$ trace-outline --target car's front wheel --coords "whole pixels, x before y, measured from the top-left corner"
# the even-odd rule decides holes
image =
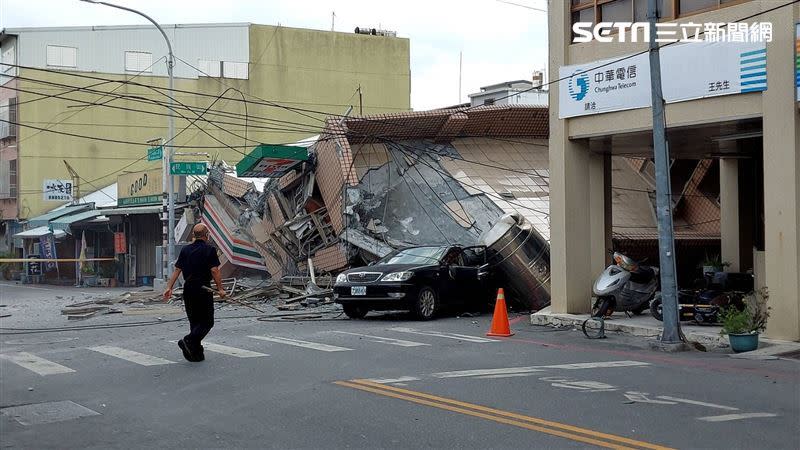
[[[369,309],[364,306],[358,305],[343,305],[343,310],[346,316],[352,319],[360,319],[364,318],[369,311]]]
[[[422,287],[418,293],[413,312],[421,320],[429,320],[433,318],[438,311],[438,299],[435,291],[429,287]]]

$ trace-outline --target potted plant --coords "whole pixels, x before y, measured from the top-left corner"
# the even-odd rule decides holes
[[[745,308],[741,309],[734,307],[729,308],[721,315],[722,327],[721,334],[728,334],[731,349],[736,353],[752,351],[758,348],[758,335],[765,330],[770,313],[770,308],[767,303],[769,297],[768,290],[765,286],[752,294],[745,302]]]
[[[9,280],[15,280],[19,278],[19,273],[21,270],[21,263],[8,263],[4,262],[0,264],[0,279]],[[18,257],[14,252],[8,252],[10,253],[0,254],[0,259],[10,259]]]
[[[89,263],[85,263],[81,269],[81,276],[84,285],[89,286],[97,286],[98,283],[97,278],[98,278],[93,267]]]
[[[706,255],[705,259],[702,263],[703,274],[720,272],[724,270],[724,268],[730,266],[730,262],[723,262],[719,254],[710,256]]]
[[[100,285],[104,287],[115,287],[116,285],[117,263],[113,261],[108,261],[101,264],[99,272],[100,276]]]

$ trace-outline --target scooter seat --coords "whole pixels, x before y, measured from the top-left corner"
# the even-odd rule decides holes
[[[631,281],[636,283],[645,284],[651,282],[655,277],[655,271],[651,267],[647,266],[639,266],[636,271],[631,272]]]

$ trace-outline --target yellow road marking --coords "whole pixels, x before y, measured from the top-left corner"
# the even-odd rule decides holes
[[[432,400],[486,412],[493,414],[534,423],[573,432],[586,434],[591,436],[633,445],[654,450],[668,450],[668,447],[661,446],[614,435],[599,432],[570,425],[496,409],[479,405],[468,403],[420,392],[403,389],[392,386],[378,384],[368,380],[352,380],[352,382],[393,391],[408,395],[426,398]]]
[[[656,450],[669,450],[669,448],[635,440],[560,423],[514,413],[419,392],[376,383],[366,380],[352,380],[348,382],[336,382],[336,384],[394,398],[402,399],[416,403],[447,410],[527,429],[557,436],[602,447],[618,449],[641,448]],[[628,448],[625,444],[634,446]]]
[[[589,438],[582,436],[556,430],[510,419],[500,417],[466,409],[448,405],[443,403],[430,401],[414,397],[394,393],[380,389],[375,389],[367,386],[341,381],[337,381],[335,384],[381,395],[395,398],[450,411],[481,418],[497,422],[544,433],[599,446],[619,450],[634,450],[634,448]]]

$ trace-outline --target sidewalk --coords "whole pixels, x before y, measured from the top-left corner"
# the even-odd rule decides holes
[[[606,332],[619,332],[648,339],[658,339],[663,329],[663,324],[648,314],[628,318],[624,313],[616,312],[610,319],[606,319],[605,324]],[[686,322],[681,322],[681,329],[688,340],[701,344],[707,348],[729,348],[728,338],[720,334],[721,326],[699,325]],[[796,342],[776,340],[759,337],[759,349],[752,352],[728,355],[734,358],[763,359],[773,359],[780,354],[795,351],[800,351],[800,342]],[[540,326],[567,327],[576,327],[580,328],[582,323],[589,318],[589,314],[561,314],[552,312],[550,306],[540,311],[531,315],[531,324]]]

